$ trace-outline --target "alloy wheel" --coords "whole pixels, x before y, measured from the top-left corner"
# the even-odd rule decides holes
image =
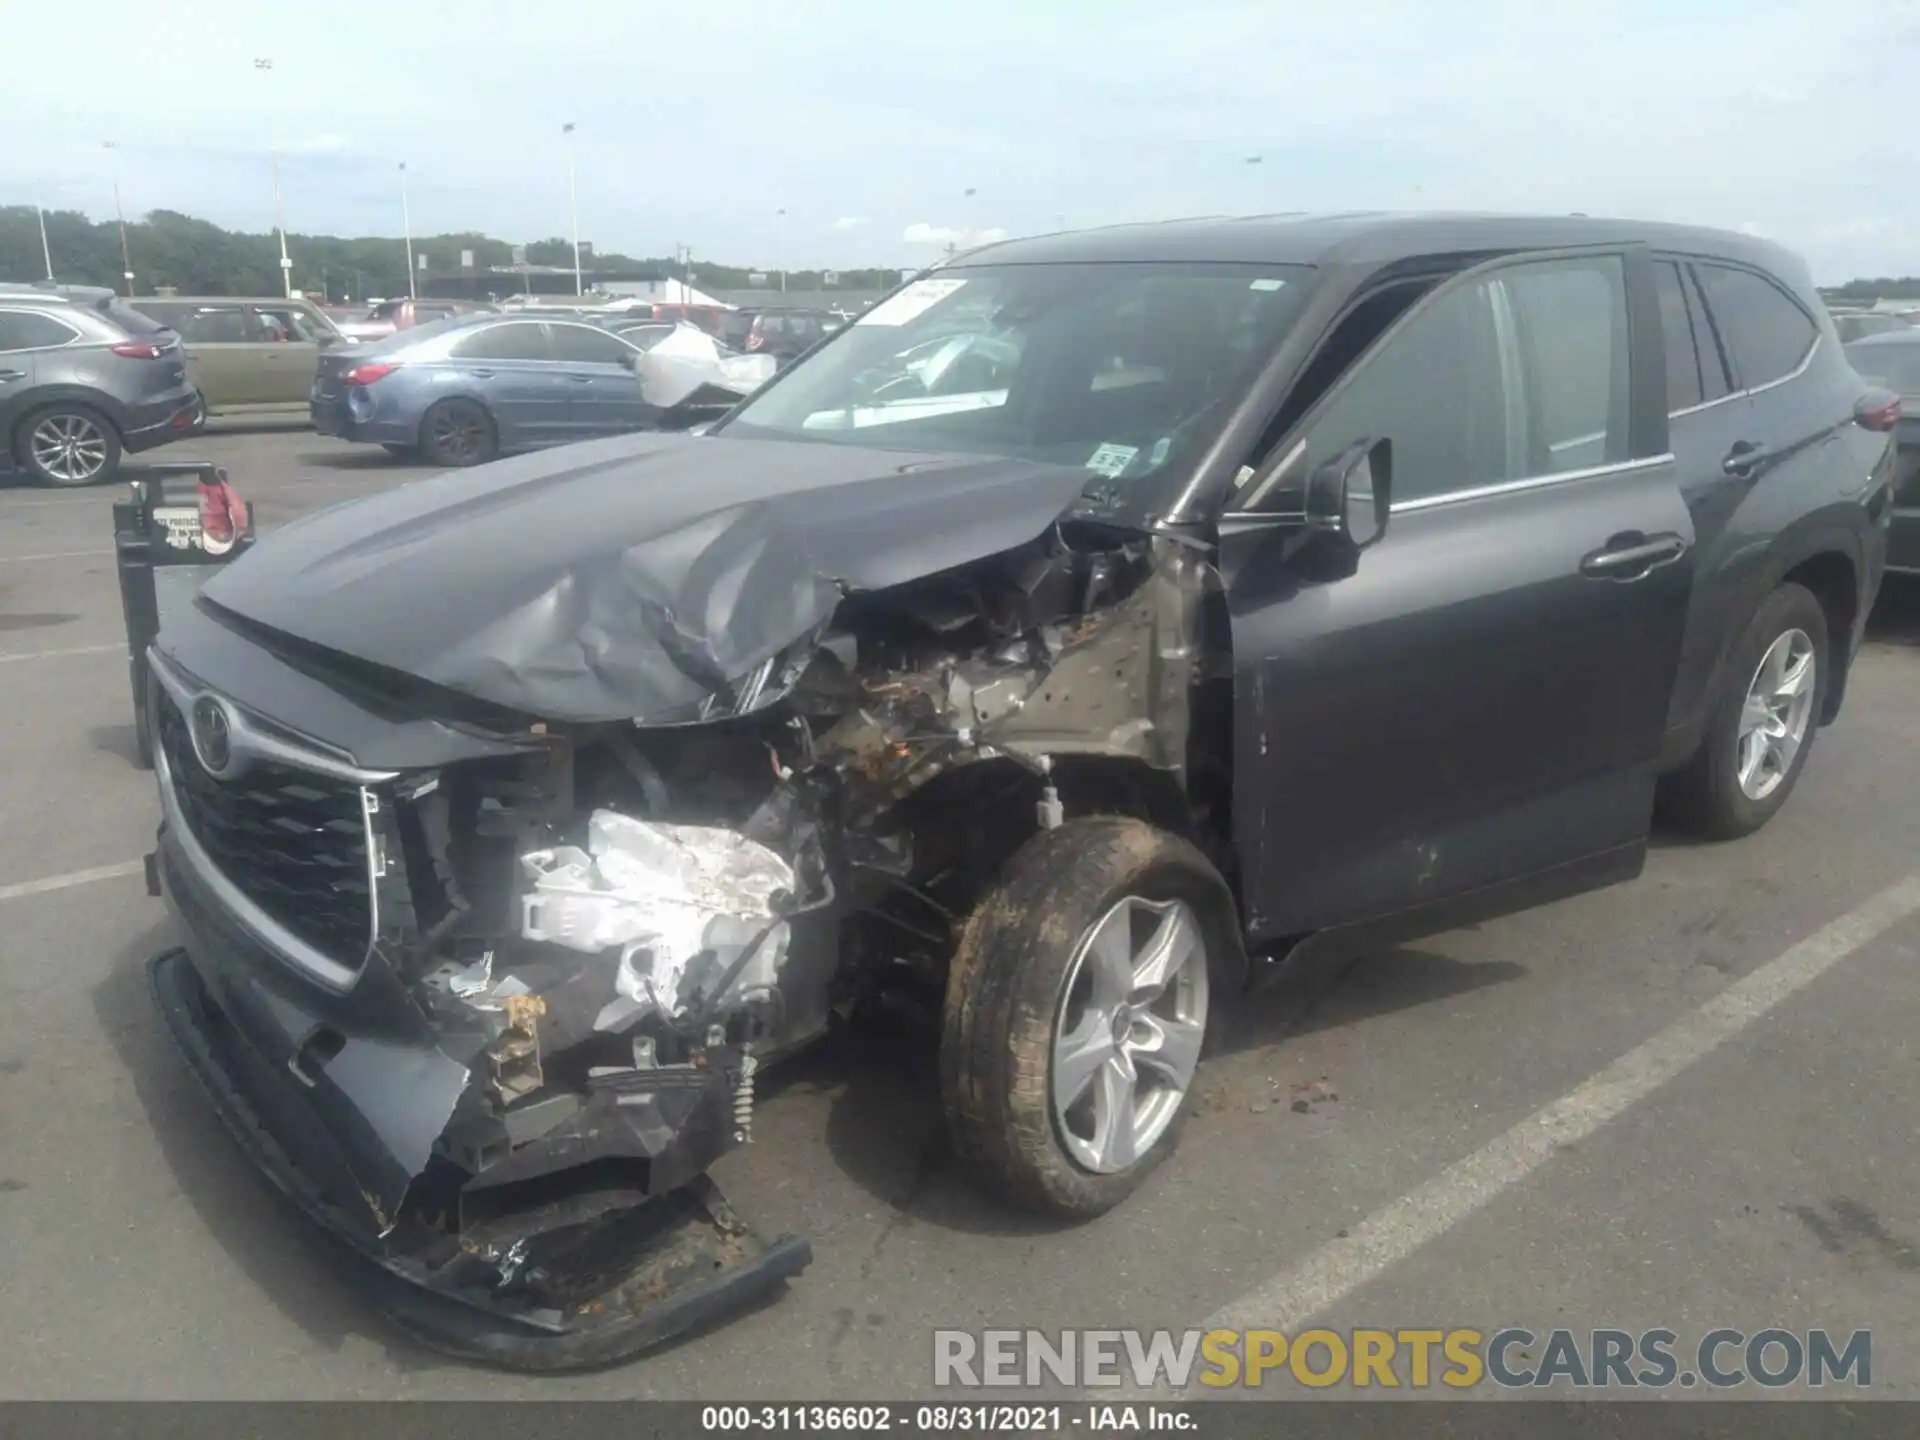
[[[475,460],[484,455],[487,441],[487,425],[483,414],[473,407],[456,405],[447,407],[433,417],[431,436],[434,450],[441,456],[459,461]]]
[[[1798,628],[1784,631],[1767,650],[1753,675],[1741,713],[1737,740],[1736,773],[1742,792],[1751,800],[1764,800],[1785,780],[1806,737],[1811,720],[1817,673],[1816,653],[1811,637]]]
[[[1128,1170],[1168,1131],[1191,1085],[1207,1028],[1208,960],[1203,932],[1192,908],[1183,901],[1154,902],[1129,896],[1112,906],[1082,935],[1071,963],[1055,1022],[1049,1081],[1054,1120],[1063,1146],[1078,1165],[1094,1173],[1109,1174]]]
[[[98,425],[84,415],[64,413],[46,416],[36,424],[29,438],[28,449],[35,465],[53,479],[66,483],[83,483],[94,479],[105,466],[108,453],[108,439]]]

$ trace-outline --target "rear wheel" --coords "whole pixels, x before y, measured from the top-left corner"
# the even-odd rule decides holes
[[[461,467],[480,464],[495,458],[498,447],[495,426],[486,408],[478,402],[464,399],[449,399],[437,403],[428,409],[421,423],[421,451],[429,461],[440,466]]]
[[[121,439],[112,423],[91,407],[75,403],[63,403],[34,412],[21,423],[16,435],[16,458],[36,484],[53,487],[80,487],[111,480],[118,470],[122,453]]]
[[[1104,817],[1076,821],[1034,836],[1012,859],[969,920],[950,974],[941,1048],[942,1095],[955,1150],[1009,1197],[1027,1206],[1069,1218],[1091,1218],[1119,1204],[1173,1150],[1228,955],[1237,953],[1238,922],[1226,884],[1203,856],[1185,841],[1136,820]]]
[[[1806,762],[1818,725],[1828,685],[1829,637],[1824,609],[1813,594],[1798,584],[1786,583],[1767,596],[1729,659],[1724,687],[1712,713],[1700,749],[1684,769],[1666,779],[1661,796],[1663,812],[1689,830],[1711,839],[1733,839],[1759,829],[1785,804]]]

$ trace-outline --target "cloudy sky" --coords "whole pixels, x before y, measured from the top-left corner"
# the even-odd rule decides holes
[[[270,152],[281,149],[289,229],[374,234],[400,231],[399,162],[408,162],[415,232],[474,229],[521,241],[567,231],[565,122],[575,123],[582,236],[601,248],[776,266],[912,264],[930,259],[949,238],[1190,214],[1357,208],[1572,210],[1713,223],[1773,236],[1807,253],[1821,280],[1920,271],[1920,185],[1913,184],[1920,0],[1655,0],[1478,0],[1470,7],[1423,0],[1100,0],[819,0],[674,6],[582,0],[551,8],[496,0],[261,4],[254,0],[22,2],[8,17],[7,143],[0,147],[0,203],[43,203],[110,216],[116,154],[130,212],[166,206],[239,228],[271,228]]]

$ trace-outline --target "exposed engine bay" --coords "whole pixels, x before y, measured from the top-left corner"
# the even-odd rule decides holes
[[[671,726],[535,724],[530,751],[409,778],[387,826],[409,889],[381,913],[411,917],[381,947],[400,975],[454,1025],[487,1031],[485,1075],[461,1108],[448,1154],[489,1185],[518,1150],[595,1109],[637,1117],[636,1097],[670,1092],[689,1071],[724,1064],[733,1094],[723,1140],[750,1140],[755,1070],[821,1035],[835,1015],[884,996],[936,995],[973,892],[1020,840],[1138,768],[1158,773],[1164,795],[1184,796],[1207,562],[1176,541],[1139,538],[1089,551],[1070,546],[1055,532],[1025,549],[889,592],[848,597],[827,628],[711,700],[706,719]]]
[[[304,1082],[321,1070],[354,1102],[342,1130],[373,1133],[346,1161],[383,1258],[401,1255],[408,1279],[561,1335],[581,1316],[647,1305],[759,1243],[727,1211],[704,1171],[754,1134],[756,1078],[765,1066],[825,1035],[839,1016],[937,1013],[955,946],[984,884],[1022,842],[1071,815],[1115,811],[1153,817],[1195,836],[1226,834],[1225,715],[1208,704],[1231,680],[1208,669],[1215,576],[1208,553],[1181,538],[1061,522],[1027,544],[884,590],[846,590],[824,624],[668,722],[575,722],[469,711],[458,721],[496,753],[402,773],[366,804],[375,936],[357,994],[375,973],[422,1043],[404,1062],[357,1036],[312,1042],[288,1065]],[[464,1352],[541,1366],[553,1363],[475,1345]],[[184,771],[198,736],[161,749]],[[660,1213],[681,1228],[660,1240]]]

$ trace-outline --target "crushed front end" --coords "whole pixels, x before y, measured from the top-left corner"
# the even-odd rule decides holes
[[[572,826],[572,755],[560,737],[519,737],[529,748],[411,772],[368,771],[236,705],[156,650],[150,658],[163,823],[149,878],[186,927],[187,945],[152,962],[155,997],[182,1050],[245,1152],[301,1209],[378,1266],[383,1307],[424,1341],[454,1354],[527,1369],[564,1369],[617,1361],[759,1298],[809,1263],[804,1239],[761,1240],[731,1211],[705,1170],[751,1134],[756,1045],[776,1024],[773,975],[820,936],[821,873],[802,852],[797,867],[739,833],[646,822],[603,808]]]
[[[160,1007],[232,1130],[284,1191],[386,1273],[386,1309],[439,1349],[525,1368],[562,1368],[617,1360],[776,1288],[810,1261],[804,1240],[762,1241],[727,1208],[706,1171],[753,1135],[755,1075],[852,1015],[937,1015],[968,914],[1008,854],[1070,813],[1157,815],[1198,834],[1201,810],[1226,803],[1215,705],[1228,677],[1207,627],[1218,584],[1206,551],[1180,536],[1055,525],[1008,547],[974,534],[958,565],[898,565],[893,584],[858,588],[766,542],[758,514],[675,552],[692,575],[737,573],[714,559],[736,546],[779,583],[734,585],[735,609],[660,608],[617,666],[579,641],[601,617],[574,574],[552,588],[586,618],[544,651],[506,667],[469,652],[494,695],[463,691],[266,626],[205,597],[161,635],[148,663],[164,824],[151,878],[187,926],[187,946],[153,965]],[[613,681],[696,698],[629,718],[527,712],[527,692],[597,694]],[[665,565],[632,563],[622,573],[656,583]],[[706,634],[675,617],[720,617]],[[564,604],[527,605],[543,622]]]

